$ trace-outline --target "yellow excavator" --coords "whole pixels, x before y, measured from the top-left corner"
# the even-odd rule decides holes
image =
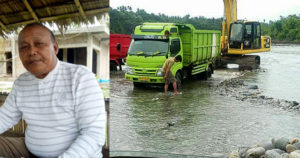
[[[223,0],[224,4],[224,19],[222,23],[221,49],[221,61],[219,62],[221,66],[225,66],[228,64],[238,64],[240,69],[254,69],[260,67],[260,57],[257,55],[249,55],[247,54],[262,52],[266,52],[270,51],[271,47],[271,37],[267,36],[261,36],[261,26],[259,22],[249,21],[237,20],[237,0]]]

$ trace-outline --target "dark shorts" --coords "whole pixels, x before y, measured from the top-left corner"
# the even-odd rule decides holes
[[[165,81],[165,85],[170,85],[168,84],[173,83],[177,81],[175,77],[174,76],[171,71],[169,71],[168,76]],[[165,73],[162,74],[165,75]]]

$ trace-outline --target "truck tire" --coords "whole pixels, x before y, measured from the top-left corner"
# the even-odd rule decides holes
[[[175,76],[177,85],[177,89],[180,90],[181,90],[183,86],[182,85],[183,81],[182,83],[182,76],[180,72],[177,72]]]
[[[110,63],[110,71],[117,71],[117,66],[116,62],[112,61]]]
[[[211,74],[214,74],[214,71],[215,67],[211,65],[210,66],[211,70]]]
[[[212,76],[213,72],[213,70],[211,66],[209,66],[208,71],[208,78],[210,78]]]
[[[124,63],[121,58],[120,60],[119,58],[118,63],[119,61],[118,67],[119,65],[119,70],[122,71],[122,65],[124,65]]]
[[[144,84],[139,82],[133,82],[134,88],[139,88],[144,86]]]
[[[212,71],[210,66],[209,66],[207,71],[205,71],[203,75],[203,79],[206,80],[211,77]]]

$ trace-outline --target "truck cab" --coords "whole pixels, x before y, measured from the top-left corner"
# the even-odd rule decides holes
[[[182,54],[182,45],[177,26],[173,24],[169,23],[143,23],[145,24],[136,27],[133,35],[132,36],[132,40],[128,51],[127,62],[128,67],[125,75],[125,79],[133,81],[136,86],[138,82],[139,83],[164,83],[162,71],[162,67],[166,59],[170,57],[174,57],[177,55]],[[171,72],[175,75],[178,69],[182,69],[182,63],[175,63],[171,70]]]

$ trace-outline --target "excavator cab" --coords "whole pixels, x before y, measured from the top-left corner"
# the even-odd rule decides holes
[[[260,23],[258,22],[235,22],[230,25],[229,42],[229,48],[245,49],[260,49],[261,47],[261,30]]]
[[[270,51],[271,43],[271,38],[268,36],[261,36],[261,26],[259,22],[237,21],[230,24],[229,28],[227,48],[222,58],[222,65],[231,64],[238,64],[240,69],[255,69],[259,67],[260,63],[260,57],[257,55],[245,55],[248,54],[262,52],[266,52]]]
[[[260,57],[257,55],[250,55],[248,54],[263,52],[269,52],[271,48],[271,37],[269,36],[262,35],[261,30],[261,26],[259,22],[247,21],[241,21],[237,20],[237,0],[223,0],[224,4],[224,20],[222,23],[221,49],[221,58],[219,63],[223,67],[228,64],[238,64],[240,69],[254,69],[259,67],[260,63]]]

